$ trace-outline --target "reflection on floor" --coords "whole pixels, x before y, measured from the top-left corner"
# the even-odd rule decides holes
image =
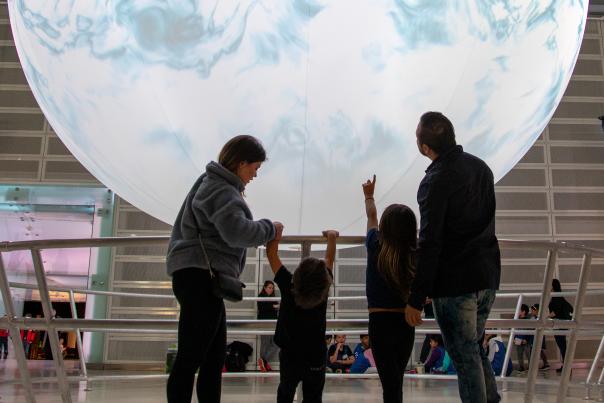
[[[105,381],[93,382],[88,385],[90,390],[85,390],[85,383],[72,384],[72,396],[74,402],[89,403],[114,402],[165,402],[165,380],[140,380],[136,381]],[[327,379],[323,402],[328,403],[340,403],[381,402],[381,388],[378,379]],[[276,401],[275,396],[278,378],[233,378],[223,380],[223,402],[238,402],[255,403]],[[404,395],[405,401],[415,402],[448,403],[459,402],[456,381],[442,380],[443,381],[408,379],[405,383]],[[18,370],[15,360],[0,360],[0,403],[25,401],[22,387],[13,381],[18,378]],[[35,395],[39,403],[60,403],[61,401],[55,382],[34,384]],[[501,392],[504,403],[523,402],[523,384],[508,383],[506,391]],[[52,376],[54,372],[51,361],[29,361],[29,367],[33,377]],[[534,402],[556,402],[556,386],[537,386]],[[573,388],[570,395],[565,401],[569,403],[584,402],[585,390],[581,388]],[[77,362],[67,361],[66,366],[70,375],[78,375]],[[572,370],[575,381],[586,377],[586,370]],[[553,370],[539,376],[555,380],[560,378]],[[106,372],[93,371],[92,375],[110,374]],[[110,375],[126,374],[113,372]]]

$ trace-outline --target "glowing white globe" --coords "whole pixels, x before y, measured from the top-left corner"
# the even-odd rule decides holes
[[[415,130],[419,116],[427,110],[443,111],[455,123],[458,141],[466,150],[487,160],[498,180],[513,167],[543,130],[562,96],[576,61],[586,19],[588,0],[416,1],[343,0],[243,1],[42,1],[9,0],[11,24],[24,71],[38,102],[55,131],[80,162],[103,183],[137,207],[171,224],[188,189],[210,160],[215,159],[224,141],[241,132],[261,138],[270,157],[245,193],[255,215],[285,222],[287,233],[313,234],[327,227],[357,234],[364,232],[364,209],[360,184],[374,173],[379,177],[376,198],[380,206],[399,201],[415,207],[416,189],[429,161],[416,152]]]

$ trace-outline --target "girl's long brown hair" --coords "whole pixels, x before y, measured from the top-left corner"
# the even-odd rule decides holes
[[[415,215],[409,207],[401,204],[392,204],[386,208],[381,217],[379,225],[379,251],[377,261],[378,270],[383,277],[401,296],[406,303],[408,298],[411,284],[415,276],[415,253],[417,246],[417,223]]]

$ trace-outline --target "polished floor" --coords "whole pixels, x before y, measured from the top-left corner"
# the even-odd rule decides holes
[[[87,385],[83,382],[71,384],[73,402],[86,403],[117,402],[147,403],[165,402],[165,379],[131,381],[121,380],[91,382]],[[378,379],[327,379],[323,402],[328,403],[340,403],[381,402],[381,388]],[[242,402],[249,403],[274,402],[278,380],[274,378],[224,378],[223,383],[223,402]],[[406,379],[404,391],[404,400],[408,402],[452,403],[459,402],[456,380],[430,380]],[[0,403],[15,402],[25,402],[23,388],[14,382],[19,376],[15,361],[10,359],[0,361]],[[35,399],[40,403],[60,403],[61,401],[56,384],[52,381],[34,384]],[[524,401],[523,384],[511,383],[500,385],[500,389],[508,388],[501,392],[502,402],[513,403]],[[53,376],[52,362],[31,361],[29,367],[33,377]],[[534,402],[556,402],[556,387],[537,385]],[[564,402],[573,403],[585,402],[585,388],[573,388],[570,395]],[[66,362],[70,375],[77,375],[77,362]],[[559,378],[553,370],[539,377],[555,381]],[[584,370],[573,371],[576,377],[584,376]],[[93,371],[92,375],[110,374],[106,372]],[[112,372],[111,375],[122,375],[126,372]]]

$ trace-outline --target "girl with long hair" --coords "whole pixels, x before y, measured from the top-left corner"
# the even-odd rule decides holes
[[[405,309],[409,295],[411,283],[415,274],[415,253],[417,245],[417,222],[414,212],[408,207],[401,204],[392,204],[385,209],[379,222],[374,197],[376,178],[374,174],[373,179],[362,184],[367,218],[367,234],[366,238],[367,258],[366,287],[369,315],[369,336],[372,343],[373,354],[383,390],[383,402],[388,403],[402,403],[403,389],[403,374],[413,347],[415,332],[414,328],[408,325],[405,319]]]

